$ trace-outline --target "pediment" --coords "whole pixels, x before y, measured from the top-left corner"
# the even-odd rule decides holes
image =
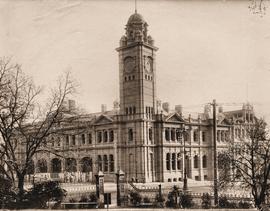
[[[109,124],[113,122],[113,121],[114,120],[109,117],[105,115],[103,115],[99,116],[95,121],[94,124]]]
[[[167,122],[184,122],[184,120],[178,113],[174,113],[170,115],[164,120]]]

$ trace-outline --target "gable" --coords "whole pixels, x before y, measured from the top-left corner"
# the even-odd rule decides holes
[[[184,122],[183,118],[177,113],[175,113],[167,117],[165,121],[170,122]]]
[[[110,117],[103,115],[99,116],[95,121],[94,124],[109,124],[113,122],[113,121]]]

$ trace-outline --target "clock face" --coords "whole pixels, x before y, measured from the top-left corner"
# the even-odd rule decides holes
[[[153,71],[152,64],[153,63],[151,58],[147,58],[145,62],[145,67],[146,71],[151,72]]]
[[[135,68],[135,60],[131,57],[129,57],[125,59],[124,64],[124,70],[127,72],[132,72]]]

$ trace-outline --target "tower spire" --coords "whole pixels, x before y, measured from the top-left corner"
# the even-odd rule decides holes
[[[135,0],[135,13],[137,13],[137,0]]]

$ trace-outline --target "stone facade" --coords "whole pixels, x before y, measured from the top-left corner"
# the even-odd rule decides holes
[[[120,103],[114,102],[114,110],[106,111],[106,106],[102,105],[102,112],[98,113],[83,115],[72,114],[67,111],[65,121],[59,125],[58,134],[47,138],[47,144],[54,148],[63,157],[57,157],[53,154],[43,153],[36,155],[33,164],[37,176],[47,178],[58,178],[67,182],[92,181],[98,170],[103,172],[107,181],[115,181],[115,172],[120,169],[125,172],[127,180],[142,182],[168,182],[181,181],[184,175],[184,166],[186,166],[188,178],[199,181],[212,180],[213,176],[213,120],[210,106],[205,106],[205,112],[195,117],[183,115],[182,106],[176,106],[176,110],[170,111],[168,103],[161,104],[156,97],[156,53],[158,49],[154,45],[154,41],[148,33],[148,25],[140,14],[136,13],[130,17],[126,26],[126,34],[120,39],[120,47],[116,49],[119,54]],[[255,120],[253,108],[247,103],[242,109],[224,113],[220,107],[217,117],[217,145],[218,151],[222,151],[230,141],[236,141],[245,136],[245,130]],[[70,106],[74,109],[74,103],[70,101]]]

